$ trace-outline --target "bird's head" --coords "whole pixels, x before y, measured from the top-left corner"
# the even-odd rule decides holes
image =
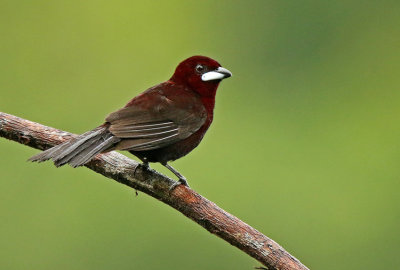
[[[208,57],[202,56],[192,56],[179,64],[170,80],[171,82],[182,84],[197,92],[203,97],[214,97],[219,84],[223,79],[231,77],[232,73],[228,70],[224,68],[216,61]]]

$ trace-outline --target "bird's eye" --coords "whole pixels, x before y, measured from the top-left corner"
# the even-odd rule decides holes
[[[200,73],[204,70],[204,66],[203,66],[199,64],[196,66],[196,70],[199,74]]]

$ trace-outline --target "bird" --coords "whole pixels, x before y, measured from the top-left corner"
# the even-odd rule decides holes
[[[182,184],[189,187],[187,179],[168,163],[186,155],[198,146],[213,121],[216,91],[221,81],[233,75],[228,69],[222,67],[216,60],[205,56],[196,55],[188,58],[179,63],[170,79],[146,90],[132,99],[122,108],[108,115],[103,124],[70,140],[55,146],[30,158],[29,161],[40,162],[52,160],[57,167],[67,164],[73,167],[83,166],[98,154],[116,150],[128,151],[142,161],[145,168],[149,168],[149,163],[160,163],[172,172],[178,179],[176,185]]]

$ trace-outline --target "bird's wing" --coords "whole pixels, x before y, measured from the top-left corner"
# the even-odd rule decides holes
[[[172,100],[161,94],[157,94],[147,98],[142,96],[138,96],[138,100],[131,105],[123,108],[109,115],[105,120],[110,123],[109,130],[114,136],[122,139],[120,143],[116,146],[116,149],[135,151],[144,151],[156,149],[163,147],[184,139],[188,137],[198,130],[204,124],[207,115],[204,107],[199,100],[194,97],[188,96],[186,102],[182,102],[182,97]]]

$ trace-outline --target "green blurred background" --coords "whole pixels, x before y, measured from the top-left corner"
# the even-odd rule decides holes
[[[221,84],[217,97],[214,123],[200,146],[188,156],[172,164],[188,178],[194,189],[278,242],[311,269],[395,269],[399,266],[400,220],[399,180],[400,176],[400,1],[175,1],[0,1],[0,111],[12,114],[75,133],[81,133],[100,124],[107,114],[122,106],[132,97],[149,87],[169,78],[177,64],[186,57],[197,54],[212,56],[235,75]],[[32,164],[25,161],[38,151],[0,138],[0,269],[250,269],[261,264],[214,236],[176,211],[141,193],[136,197],[133,190],[83,168],[75,169],[68,167],[57,169],[50,163]],[[166,173],[159,165],[152,167]]]

